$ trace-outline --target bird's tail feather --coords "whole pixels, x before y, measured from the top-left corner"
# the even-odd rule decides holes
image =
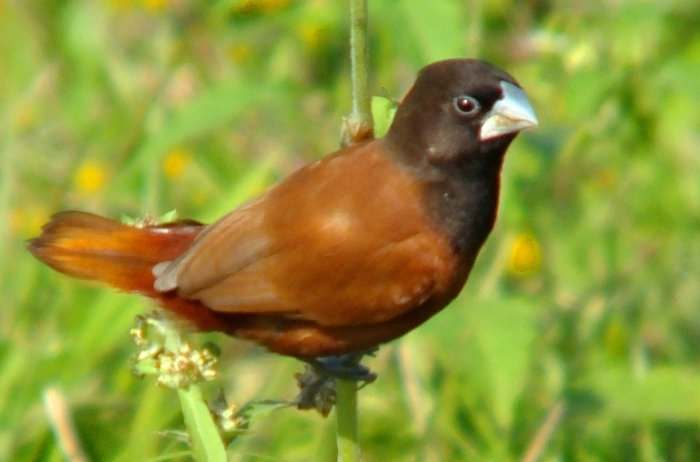
[[[216,315],[198,302],[183,299],[172,293],[159,293],[153,288],[154,278],[152,271],[153,266],[160,262],[174,259],[186,250],[203,228],[202,224],[190,220],[156,225],[132,226],[93,214],[75,211],[67,211],[55,214],[43,228],[40,236],[28,242],[28,249],[37,258],[57,271],[76,278],[99,281],[128,292],[137,292],[155,299],[167,309],[191,321],[201,329],[208,330],[221,329],[220,321]]]
[[[101,281],[122,290],[142,293],[146,295],[154,295],[152,267],[159,262],[171,259],[183,252],[191,243],[203,226],[195,222],[179,222],[160,225],[138,227],[126,225],[114,220],[83,212],[68,211],[56,214],[43,228],[41,235],[28,243],[28,248],[37,258],[58,271],[77,278]]]

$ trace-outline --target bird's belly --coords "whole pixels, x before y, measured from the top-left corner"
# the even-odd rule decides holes
[[[238,317],[230,334],[263,345],[269,350],[280,354],[302,358],[337,355],[354,352],[363,351],[398,338],[426,321],[445,307],[460,291],[467,277],[456,280],[450,291],[430,299],[420,306],[396,318],[381,323],[346,326],[324,326],[313,322],[253,315]]]

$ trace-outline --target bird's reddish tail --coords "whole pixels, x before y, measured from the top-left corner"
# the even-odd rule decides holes
[[[32,254],[55,270],[77,278],[99,281],[128,292],[137,292],[155,299],[166,308],[191,321],[200,328],[206,330],[219,328],[216,316],[197,302],[182,299],[173,294],[163,294],[154,290],[152,268],[157,263],[175,258],[185,251],[203,228],[202,224],[192,221],[183,221],[143,227],[131,226],[86,212],[68,211],[56,214],[43,228],[41,235],[27,243]]]
[[[56,214],[43,228],[41,236],[29,242],[29,250],[39,259],[56,270],[74,277],[100,281],[125,291],[138,292],[147,295],[154,295],[152,268],[156,263],[175,258],[188,247],[201,229],[202,225],[192,222],[184,222],[153,226],[135,227],[89,213],[70,211]]]

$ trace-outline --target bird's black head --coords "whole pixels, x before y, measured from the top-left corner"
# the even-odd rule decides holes
[[[483,61],[468,59],[451,59],[430,64],[421,70],[413,86],[400,104],[386,139],[389,144],[398,150],[404,159],[419,166],[445,166],[452,169],[459,165],[466,167],[470,164],[496,163],[500,166],[502,156],[509,144],[519,131],[537,124],[537,119],[527,98],[515,79],[505,72]]]
[[[456,252],[464,258],[464,266],[469,268],[495,223],[498,202],[500,169],[506,149],[520,130],[537,125],[536,116],[525,94],[513,77],[489,64],[478,60],[454,59],[434,63],[421,70],[413,86],[400,104],[391,127],[384,140],[390,152],[405,166],[409,168],[424,181],[426,208],[434,220],[448,236]]]

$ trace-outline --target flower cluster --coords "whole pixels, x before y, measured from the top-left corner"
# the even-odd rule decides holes
[[[134,359],[134,370],[141,375],[156,375],[158,384],[170,388],[186,388],[190,385],[200,382],[213,380],[217,375],[216,365],[218,359],[207,349],[196,350],[188,343],[182,340],[171,322],[159,314],[152,314],[145,317],[137,317],[136,325],[130,332],[135,343],[140,349]],[[151,331],[151,327],[155,328],[155,334]]]

